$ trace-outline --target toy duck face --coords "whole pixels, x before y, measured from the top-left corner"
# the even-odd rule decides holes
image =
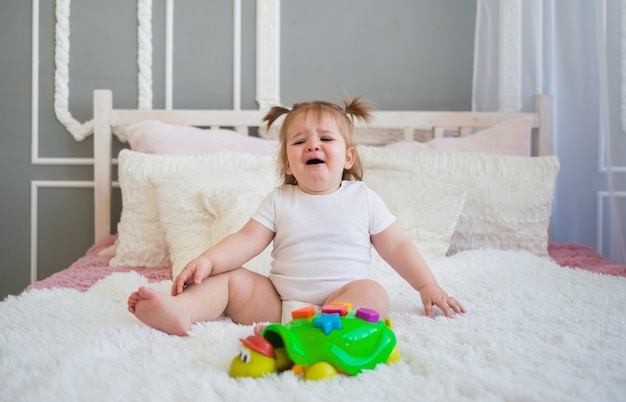
[[[239,354],[232,360],[230,368],[230,375],[233,377],[261,377],[267,374],[273,373],[277,371],[277,366],[276,355],[273,347],[264,337],[252,335],[244,339],[239,339],[242,343],[242,348]]]

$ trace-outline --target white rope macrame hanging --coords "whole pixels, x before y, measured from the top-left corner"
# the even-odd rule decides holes
[[[93,133],[93,120],[81,123],[72,116],[69,110],[69,85],[70,23],[70,0],[56,0],[55,15],[56,19],[55,30],[55,77],[54,110],[57,118],[77,141],[82,141]],[[138,0],[137,8],[138,28],[138,104],[140,109],[152,109],[152,75],[151,71],[152,61],[152,30],[151,26],[152,8],[152,0]]]
[[[138,80],[138,109],[152,109],[152,102],[153,98],[152,87],[152,28],[151,24],[152,12],[152,0],[139,0],[137,12],[138,22],[138,69],[139,73]]]

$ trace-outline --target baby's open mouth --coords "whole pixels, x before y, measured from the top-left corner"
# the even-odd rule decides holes
[[[307,165],[321,164],[325,162],[319,159],[311,159],[306,162]]]

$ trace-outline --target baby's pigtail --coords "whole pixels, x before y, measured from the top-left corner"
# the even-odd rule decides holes
[[[354,125],[355,122],[355,118],[365,123],[370,124],[373,119],[372,111],[373,113],[373,107],[368,104],[359,96],[351,99],[348,96],[344,101],[345,107],[344,111],[346,115],[350,117]]]
[[[267,122],[267,130],[269,131],[270,126],[281,116],[290,112],[291,111],[287,108],[280,106],[274,106],[270,108],[270,109],[267,113],[263,118],[263,122]]]

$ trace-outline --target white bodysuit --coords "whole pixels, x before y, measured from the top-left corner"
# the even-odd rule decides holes
[[[295,305],[308,304],[320,305],[331,293],[347,283],[368,277],[371,260],[371,246],[370,235],[380,233],[396,220],[380,197],[360,181],[343,181],[338,191],[325,195],[312,195],[304,193],[295,185],[285,185],[276,189],[265,198],[252,218],[277,234],[273,241],[272,266],[269,277],[283,301],[288,301]]]

